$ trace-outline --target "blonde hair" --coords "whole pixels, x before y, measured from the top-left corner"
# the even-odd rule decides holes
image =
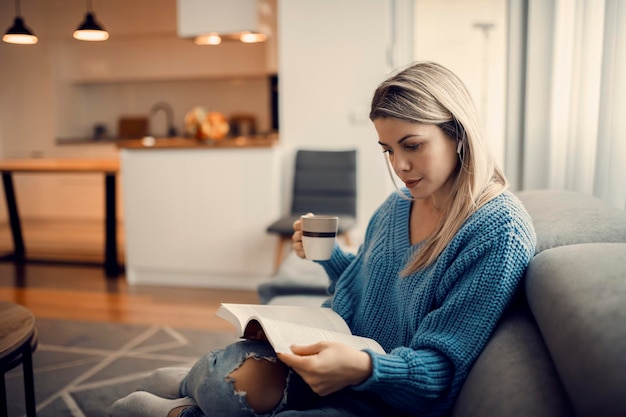
[[[430,62],[419,62],[410,65],[381,83],[374,93],[369,116],[371,120],[388,117],[417,123],[438,125],[451,139],[460,141],[459,156],[459,167],[456,171],[456,177],[452,187],[451,200],[444,208],[443,220],[405,267],[401,275],[409,275],[432,264],[451,241],[462,225],[475,211],[505,190],[508,185],[506,178],[489,153],[482,130],[478,121],[476,109],[468,90],[460,79],[448,69],[438,64]]]

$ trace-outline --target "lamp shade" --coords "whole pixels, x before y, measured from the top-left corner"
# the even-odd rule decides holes
[[[30,29],[26,27],[22,18],[18,16],[15,17],[13,25],[6,32],[3,37],[3,41],[7,43],[20,44],[37,44],[38,39]]]
[[[97,22],[93,13],[89,12],[86,15],[84,22],[80,24],[78,28],[74,31],[73,36],[76,39],[86,41],[103,41],[108,39],[109,35],[107,31]]]

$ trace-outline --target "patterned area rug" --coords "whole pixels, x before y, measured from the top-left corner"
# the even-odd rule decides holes
[[[223,347],[237,339],[235,332],[212,332],[157,326],[37,319],[37,326],[39,337],[39,345],[34,355],[36,399],[38,417],[108,417],[108,407],[116,400],[135,390],[140,380],[152,370],[167,366],[190,366],[202,355],[213,349]],[[22,369],[21,365],[6,374],[5,379],[7,388],[8,416],[25,416]]]

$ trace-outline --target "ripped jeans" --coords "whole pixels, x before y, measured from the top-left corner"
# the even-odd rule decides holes
[[[189,405],[176,417],[275,417],[377,417],[381,415],[392,415],[399,417],[404,414],[392,409],[372,393],[344,389],[327,396],[321,397],[314,393],[296,372],[288,371],[282,396],[273,409],[266,413],[257,413],[249,405],[245,393],[235,387],[236,384],[232,375],[248,359],[268,360],[272,362],[277,360],[276,354],[269,343],[261,341],[243,340],[227,346],[226,348],[212,351],[198,360],[190,370],[178,368],[166,378],[158,371],[147,377],[141,388],[112,404],[110,417],[166,417],[171,410],[180,405]]]
[[[274,416],[281,411],[289,409],[296,410],[304,408],[318,397],[311,390],[305,382],[293,371],[289,371],[282,399],[272,412],[265,414],[256,414],[247,403],[245,393],[236,391],[233,380],[228,376],[248,358],[260,359],[274,361],[278,360],[274,351],[269,343],[261,341],[243,340],[232,344],[223,349],[215,350],[209,353],[197,361],[183,380],[180,387],[180,395],[191,397],[197,404],[200,409],[193,407],[187,409],[181,413],[180,417]]]

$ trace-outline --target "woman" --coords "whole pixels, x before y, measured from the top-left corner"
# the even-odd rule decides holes
[[[144,389],[167,399],[139,391],[113,405],[113,415],[192,416],[272,415],[285,416],[361,416],[394,415],[436,416],[448,414],[470,370],[519,285],[536,244],[532,222],[520,202],[507,190],[507,181],[487,151],[470,95],[461,81],[450,71],[435,63],[415,63],[383,82],[373,94],[370,116],[391,169],[406,186],[391,195],[373,214],[358,254],[346,253],[337,245],[330,260],[321,262],[330,279],[331,307],[345,319],[353,333],[375,339],[384,347],[386,354],[356,350],[338,343],[322,342],[309,346],[292,346],[293,353],[276,355],[264,340],[239,342],[201,358],[189,372],[173,369],[159,371],[144,382]],[[300,221],[294,223],[293,248],[300,257],[304,257]]]

